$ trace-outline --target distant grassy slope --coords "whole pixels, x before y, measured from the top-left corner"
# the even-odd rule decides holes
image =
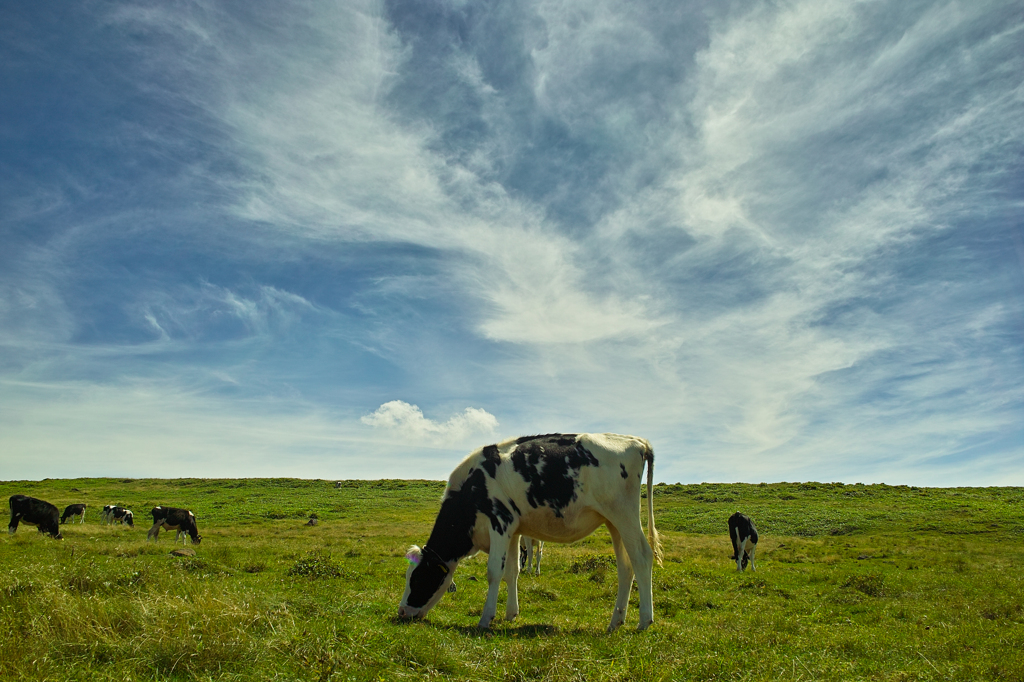
[[[424,623],[404,624],[394,618],[404,585],[405,547],[426,540],[444,484],[430,481],[313,481],[292,479],[172,480],[79,479],[0,483],[0,496],[22,492],[63,505],[83,501],[90,505],[86,524],[64,525],[65,542],[51,541],[27,527],[0,539],[0,680],[342,680],[405,679],[544,680],[1024,680],[1024,547],[1024,490],[1017,488],[947,489],[811,484],[657,486],[654,507],[666,550],[666,564],[655,571],[655,626],[636,634],[636,591],[625,629],[611,636],[603,634],[614,601],[615,571],[608,536],[604,529],[576,545],[546,547],[542,576],[521,578],[519,620],[497,621],[490,635],[475,632],[486,589],[484,557],[466,560],[455,575],[460,591],[443,599]],[[197,514],[204,539],[195,557],[171,558],[171,538],[145,543],[149,509],[158,504],[188,507]],[[724,522],[735,509],[751,514],[762,533],[756,574],[735,572]],[[120,503],[136,511],[137,529],[98,525],[98,510],[107,503]],[[302,526],[312,512],[321,520],[317,527]]]
[[[1010,534],[1020,538],[1024,535],[1024,488],[957,488],[947,489],[878,485],[851,485],[823,483],[784,483],[763,485],[725,484],[677,485],[659,486],[656,493],[659,507],[659,527],[695,534],[717,534],[722,532],[723,521],[733,510],[742,510],[756,520],[759,529],[768,534],[808,537],[847,535],[853,533],[877,533],[936,532],[942,535]]]
[[[88,503],[87,517],[95,519],[105,504],[117,504],[134,510],[137,526],[151,522],[150,510],[158,505],[188,508],[200,518],[200,524],[245,526],[283,519],[306,519],[314,512],[322,519],[357,522],[370,514],[383,520],[405,518],[410,513],[432,514],[430,504],[439,501],[444,489],[444,482],[387,480],[377,481],[342,481],[338,489],[334,481],[296,479],[94,479],[49,479],[42,481],[0,482],[0,495],[6,500],[11,494],[20,493],[43,498],[62,509],[68,504],[83,502]]]

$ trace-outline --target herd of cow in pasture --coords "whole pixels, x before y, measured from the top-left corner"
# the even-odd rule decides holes
[[[638,437],[606,433],[602,434],[552,434],[515,438],[477,449],[464,458],[450,475],[430,537],[422,547],[414,545],[407,552],[406,586],[397,612],[400,619],[422,618],[448,592],[454,591],[453,574],[461,561],[482,551],[487,553],[487,594],[478,627],[488,629],[496,613],[500,581],[507,583],[506,620],[514,619],[519,613],[517,581],[522,568],[539,574],[543,542],[569,543],[586,537],[603,524],[611,535],[618,573],[618,592],[608,629],[611,633],[624,623],[634,578],[639,591],[640,631],[653,623],[653,564],[661,564],[662,550],[653,512],[654,453],[649,441]],[[30,496],[12,495],[9,533],[14,534],[20,521],[37,526],[40,531],[62,540],[59,525],[78,515],[84,523],[85,504],[68,505],[61,517],[56,506]],[[749,516],[736,512],[727,521],[738,572],[750,565],[753,572],[758,533]],[[186,509],[158,506],[152,510],[153,524],[146,538],[156,541],[161,528],[189,535],[194,545],[200,542],[195,515]],[[106,505],[101,516],[103,522],[134,525],[132,510]],[[643,470],[647,468],[647,537],[640,518]]]
[[[8,498],[11,516],[8,531],[12,535],[16,532],[20,522],[36,526],[40,533],[45,533],[56,539],[63,539],[59,526],[76,516],[80,517],[79,523],[84,523],[87,504],[71,504],[66,507],[63,514],[59,514],[57,507],[49,502],[24,495],[16,494]],[[189,510],[172,507],[158,506],[152,509],[153,525],[147,534],[147,540],[157,540],[161,529],[178,531],[174,541],[188,536],[194,544],[200,544],[201,536],[198,531],[195,515]],[[115,505],[105,505],[100,515],[101,521],[107,524],[117,523],[134,527],[134,515],[131,510]]]

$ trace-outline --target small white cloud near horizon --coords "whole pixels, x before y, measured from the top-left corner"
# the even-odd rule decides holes
[[[498,418],[481,408],[468,407],[460,414],[453,415],[444,424],[427,418],[418,406],[399,400],[394,400],[382,404],[374,413],[360,417],[362,423],[377,429],[383,429],[404,439],[427,443],[437,446],[449,446],[454,445],[475,434],[493,434],[498,426]]]

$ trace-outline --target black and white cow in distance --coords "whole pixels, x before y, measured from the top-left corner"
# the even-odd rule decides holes
[[[108,524],[119,523],[134,527],[133,516],[133,512],[129,509],[118,506],[111,506],[109,505],[104,507],[104,518]]]
[[[106,524],[112,524],[115,519],[115,512],[120,509],[123,517],[124,508],[117,505],[110,504],[104,506],[100,515],[101,521]]]
[[[59,529],[60,514],[58,508],[49,502],[19,494],[14,494],[9,499],[11,518],[9,524],[9,534],[14,535],[20,522],[37,526],[38,531],[47,533],[56,539],[64,539]]]
[[[83,503],[79,504],[71,504],[66,507],[60,519],[60,524],[64,524],[70,518],[76,516],[80,516],[80,523],[84,523],[84,517],[87,505]]]
[[[525,536],[521,536],[520,543],[520,571],[539,575],[544,543],[539,540]]]
[[[731,558],[736,561],[738,571],[743,571],[749,561],[752,572],[755,571],[754,559],[758,538],[758,534],[755,525],[749,517],[737,511],[728,520],[729,532],[734,552]]]
[[[613,434],[551,434],[512,439],[476,450],[466,457],[450,476],[433,529],[424,548],[410,547],[405,591],[397,614],[402,618],[422,617],[442,598],[460,561],[480,551],[488,552],[487,574],[488,592],[478,627],[487,629],[496,613],[500,582],[504,576],[507,586],[506,618],[512,620],[519,612],[517,589],[519,538],[522,534],[539,540],[567,543],[584,538],[604,523],[611,534],[618,567],[618,594],[608,630],[613,632],[624,622],[635,571],[639,595],[640,631],[653,623],[652,575],[654,559],[661,563],[661,550],[653,514],[653,449],[643,438]],[[639,514],[644,463],[648,470],[647,538]]]
[[[118,522],[134,528],[133,513],[130,509],[116,507],[113,512],[113,518],[114,522]]]
[[[180,531],[184,532],[191,538],[192,544],[200,544],[201,538],[198,532],[195,515],[189,510],[171,507],[157,506],[151,512],[154,524],[147,534],[147,540],[158,540],[160,529]],[[182,539],[183,545],[186,540]]]

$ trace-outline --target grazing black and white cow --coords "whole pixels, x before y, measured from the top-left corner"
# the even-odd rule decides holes
[[[645,439],[615,434],[553,434],[513,439],[478,449],[467,456],[451,474],[430,536],[423,548],[412,546],[407,555],[406,588],[397,614],[402,618],[421,618],[442,598],[460,561],[480,551],[488,552],[487,575],[489,589],[478,626],[487,629],[496,613],[500,581],[504,576],[507,586],[506,618],[512,620],[519,612],[517,591],[519,535],[555,542],[572,542],[587,536],[604,523],[612,536],[618,570],[618,593],[608,631],[615,631],[625,620],[634,573],[639,587],[640,631],[653,623],[652,571],[655,558],[661,563],[661,550],[653,514],[653,450]],[[644,463],[647,467],[647,535],[646,539],[639,514]]]
[[[73,504],[66,507],[60,519],[60,524],[64,524],[69,518],[76,516],[80,516],[80,523],[84,523],[84,517],[87,505],[83,503],[79,504]]]
[[[11,518],[9,524],[9,534],[14,535],[20,522],[37,526],[38,532],[44,532],[56,539],[64,539],[59,529],[60,514],[58,508],[49,502],[19,494],[14,494],[9,499]]]
[[[734,551],[731,558],[736,561],[738,571],[743,571],[749,561],[752,572],[756,571],[754,560],[758,539],[758,535],[755,525],[749,517],[737,511],[728,520],[729,531]]]
[[[126,524],[131,527],[134,527],[133,518],[133,512],[129,509],[118,506],[112,506],[109,511],[107,518],[109,519],[108,523],[121,523],[122,525]]]
[[[189,510],[171,507],[157,506],[151,512],[154,524],[147,534],[147,539],[157,541],[160,529],[180,531],[185,533],[191,538],[192,544],[200,544],[201,538],[198,532],[195,515]],[[182,539],[183,545],[186,540]],[[175,543],[178,541],[176,536]]]
[[[539,540],[525,536],[521,536],[520,541],[520,571],[539,575],[544,542]]]
[[[114,510],[121,508],[116,505],[105,505],[102,510],[100,518],[103,523],[108,524],[113,524],[113,516]]]

